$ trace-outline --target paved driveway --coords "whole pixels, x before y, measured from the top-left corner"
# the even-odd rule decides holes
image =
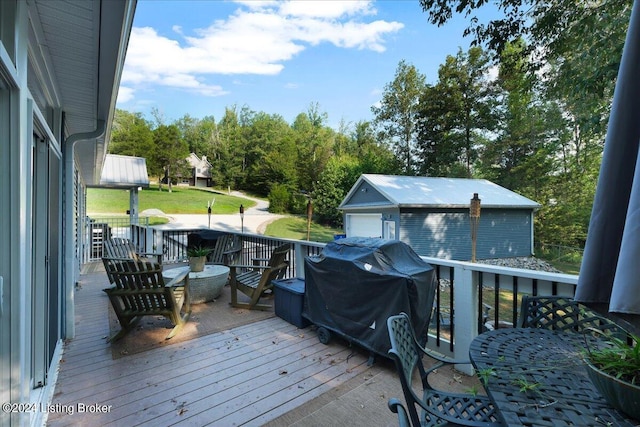
[[[283,215],[272,214],[268,212],[268,202],[258,199],[254,199],[237,192],[232,192],[231,195],[248,199],[257,202],[256,206],[245,209],[244,220],[242,221],[239,213],[227,215],[217,214],[212,214],[210,219],[208,214],[178,214],[166,215],[169,219],[169,223],[164,225],[154,226],[154,228],[163,229],[207,228],[225,231],[243,232],[258,234],[263,234],[266,227],[269,223],[285,216]],[[153,212],[143,211],[140,215],[148,214]]]

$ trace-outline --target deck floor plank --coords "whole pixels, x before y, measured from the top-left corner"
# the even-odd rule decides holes
[[[47,425],[54,427],[98,425],[103,426],[148,426],[262,425],[315,398],[367,370],[367,355],[346,346],[339,341],[327,345],[321,344],[309,329],[301,330],[279,318],[275,317],[224,331],[114,359],[106,338],[109,334],[108,299],[102,291],[106,276],[100,280],[90,276],[76,293],[76,337],[66,343],[51,404],[61,410],[48,415]],[[109,411],[102,413],[78,412],[79,404],[110,405]]]
[[[143,383],[139,381],[126,382],[121,385],[121,392],[115,392],[118,398],[109,400],[110,404],[123,408],[127,406],[139,406],[134,412],[133,408],[132,413],[141,410],[145,411],[145,418],[154,411],[157,407],[175,400],[184,399],[198,399],[200,395],[212,394],[220,390],[228,395],[227,389],[231,389],[235,392],[242,382],[254,375],[250,365],[255,365],[255,355],[249,354],[253,358],[245,357],[246,362],[238,363],[236,359],[230,359],[226,360],[214,357],[212,361],[202,361],[189,365],[192,370],[188,372],[178,369],[172,370],[170,374],[175,376],[165,379],[161,379],[156,383],[149,382]],[[132,396],[134,396],[148,386],[157,387],[157,392],[146,392],[145,397],[132,400]],[[287,363],[300,356],[295,353],[288,356],[285,352],[281,352],[282,359]],[[289,352],[296,350],[295,345],[286,347]],[[108,399],[108,394],[115,394],[111,391],[100,398]],[[177,372],[181,375],[173,375]]]

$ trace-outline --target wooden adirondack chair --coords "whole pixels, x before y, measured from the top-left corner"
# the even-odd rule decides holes
[[[162,268],[159,264],[137,260],[117,258],[102,258],[108,275],[113,279],[114,287],[103,289],[109,298],[122,329],[116,334],[109,338],[108,341],[116,341],[126,334],[143,316],[163,316],[169,319],[175,326],[165,339],[171,339],[188,320],[191,312],[188,277],[189,271],[188,269],[165,285],[162,273]]]
[[[262,266],[258,265],[229,265],[230,271],[231,305],[235,307],[252,309],[267,310],[271,308],[271,305],[263,304],[258,303],[260,298],[273,291],[273,286],[272,281],[278,279],[283,278],[288,266],[287,255],[291,248],[291,244],[283,244],[275,249],[272,253],[268,261],[267,265]],[[238,290],[251,298],[250,303],[238,302]]]
[[[207,261],[213,264],[224,265],[237,264],[240,258],[242,247],[242,242],[239,236],[231,234],[225,234],[217,239],[216,244],[212,252],[207,257]]]
[[[146,258],[155,258],[158,264],[161,264],[162,258],[162,253],[140,253],[131,240],[124,238],[112,238],[104,241],[104,250],[107,258],[127,258],[135,260],[148,260]]]

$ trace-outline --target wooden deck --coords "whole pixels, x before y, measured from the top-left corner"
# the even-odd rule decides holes
[[[301,330],[277,317],[198,338],[115,359],[105,338],[109,335],[108,298],[101,290],[107,284],[104,272],[82,275],[81,288],[76,293],[76,337],[66,343],[47,426],[96,426],[179,425],[200,426],[263,425],[297,408],[368,370],[366,354],[347,347],[340,340],[327,346],[319,343],[315,333],[307,329]],[[372,419],[370,425],[381,425]],[[343,425],[350,424],[346,418]]]

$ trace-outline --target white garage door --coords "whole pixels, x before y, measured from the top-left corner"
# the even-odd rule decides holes
[[[346,233],[347,237],[352,237],[356,236],[361,237],[382,237],[382,218],[381,214],[347,214],[346,219],[347,224],[346,229]]]

